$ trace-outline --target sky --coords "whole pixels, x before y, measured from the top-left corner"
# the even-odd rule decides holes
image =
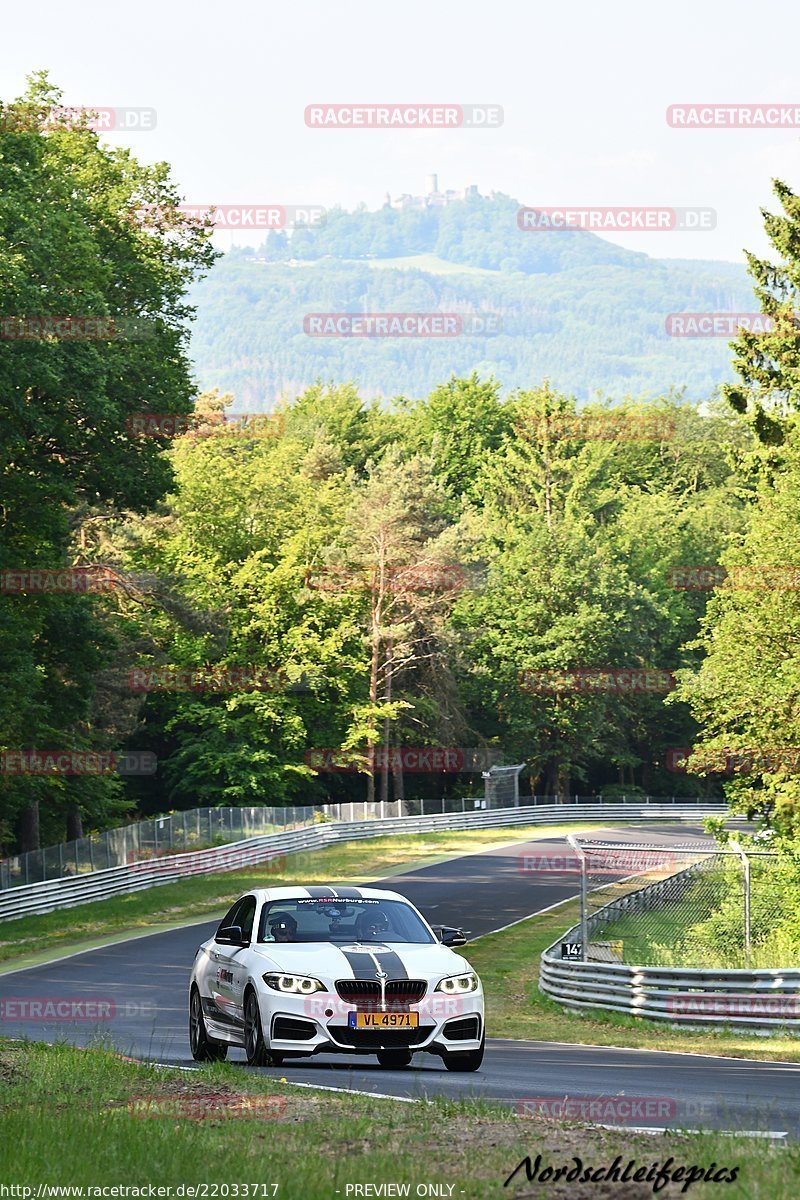
[[[155,129],[107,135],[111,143],[128,145],[142,161],[168,160],[179,189],[189,203],[381,206],[385,193],[423,192],[427,174],[437,173],[440,187],[503,191],[529,206],[632,206],[710,208],[716,212],[714,229],[603,234],[611,240],[658,257],[743,260],[743,249],[765,253],[760,207],[774,208],[770,180],[775,175],[800,191],[800,129],[676,129],[667,125],[667,107],[676,104],[800,104],[800,5],[783,0],[761,9],[737,0],[675,0],[668,6],[616,0],[549,5],[508,0],[407,0],[403,5],[346,0],[304,0],[291,6],[270,0],[181,4],[143,0],[127,7],[89,0],[77,5],[41,0],[36,5],[6,5],[0,49],[0,96],[7,101],[22,93],[28,72],[45,68],[70,105],[156,109]],[[317,129],[304,124],[308,104],[498,104],[504,112],[501,126],[476,129]]]

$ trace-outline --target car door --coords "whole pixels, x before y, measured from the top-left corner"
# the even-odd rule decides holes
[[[248,951],[253,938],[253,933],[257,904],[256,897],[251,895],[243,898],[237,909],[235,924],[240,925],[245,945],[239,947],[227,946],[229,963],[231,1000],[235,1018],[244,1024],[244,993],[248,976]]]
[[[224,1022],[239,1026],[243,1023],[240,1007],[237,1003],[237,977],[240,967],[236,959],[236,953],[241,948],[217,942],[216,935],[209,949],[209,991],[215,1006]],[[240,914],[248,897],[243,897],[236,902],[221,921],[216,932],[228,927],[240,924]]]

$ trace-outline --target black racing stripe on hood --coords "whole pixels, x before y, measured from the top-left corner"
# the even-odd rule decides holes
[[[377,977],[375,963],[371,956],[365,952],[360,952],[352,951],[339,947],[340,951],[346,959],[353,973],[353,978],[361,980],[370,980],[375,981]]]
[[[385,971],[389,979],[408,979],[409,977],[402,960],[396,952],[389,950],[375,948],[372,952],[378,961],[382,970]]]
[[[310,898],[317,899],[328,899],[335,898],[335,893],[333,889],[329,887],[320,886],[308,887],[305,888]]]
[[[363,898],[360,890],[352,887],[338,887],[331,889],[337,898],[348,899],[354,900]]]

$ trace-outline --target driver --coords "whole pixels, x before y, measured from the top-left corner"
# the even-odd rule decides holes
[[[359,914],[355,924],[355,932],[359,940],[373,940],[388,932],[389,928],[388,918],[383,910],[377,909],[372,911],[368,910]]]
[[[269,927],[272,935],[275,941],[281,943],[293,942],[296,941],[297,928],[297,922],[291,915],[284,913],[274,917],[269,920]]]

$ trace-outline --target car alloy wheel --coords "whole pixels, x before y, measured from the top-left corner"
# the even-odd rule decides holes
[[[201,998],[197,988],[193,988],[190,999],[189,1024],[189,1031],[190,1047],[193,1058],[199,1062],[220,1061],[225,1059],[227,1055],[227,1045],[212,1040],[208,1037],[203,1016]]]
[[[248,990],[245,1001],[244,1028],[245,1051],[248,1064],[254,1066],[280,1066],[283,1060],[283,1056],[269,1050],[264,1039],[257,996],[253,990]]]
[[[485,1038],[483,1038],[478,1049],[464,1052],[456,1052],[442,1051],[442,1057],[445,1067],[449,1070],[455,1072],[473,1072],[479,1069],[483,1061],[485,1045]]]

